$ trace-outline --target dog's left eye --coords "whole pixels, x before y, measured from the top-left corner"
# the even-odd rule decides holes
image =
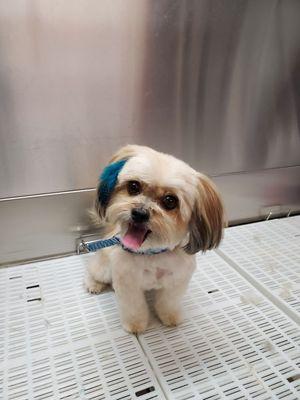
[[[166,196],[162,198],[162,203],[163,207],[167,210],[172,210],[176,208],[178,204],[178,198],[176,196],[170,195],[166,195]]]
[[[127,190],[130,195],[137,195],[141,193],[141,186],[140,182],[136,181],[129,181],[127,185]]]

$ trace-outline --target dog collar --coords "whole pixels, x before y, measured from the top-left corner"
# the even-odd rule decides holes
[[[154,248],[145,250],[141,250],[135,251],[123,245],[120,240],[117,236],[107,239],[103,239],[87,242],[86,243],[83,239],[79,246],[79,251],[94,252],[98,250],[116,245],[121,245],[122,249],[130,253],[138,255],[155,255],[163,253],[170,250],[167,248]]]
[[[150,249],[152,248],[145,250],[135,251],[129,248],[128,248],[121,243],[120,243],[123,249],[124,250],[130,253],[140,255],[155,255],[163,253],[169,250],[168,248],[156,248]]]

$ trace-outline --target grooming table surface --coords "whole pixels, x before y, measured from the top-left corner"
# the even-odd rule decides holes
[[[198,267],[183,302],[185,319],[179,328],[162,327],[154,318],[146,333],[137,337],[125,333],[120,325],[114,292],[106,292],[97,296],[86,294],[82,284],[84,271],[89,255],[76,256],[0,269],[0,400],[81,399],[181,399],[232,399],[285,399],[296,400],[300,398],[300,330],[297,321],[299,317],[300,231],[300,217],[269,221],[226,229],[226,235],[220,250],[198,256]]]

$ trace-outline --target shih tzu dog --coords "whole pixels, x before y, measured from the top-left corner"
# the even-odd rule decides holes
[[[100,250],[92,257],[88,266],[85,282],[87,290],[91,293],[99,293],[110,283],[114,288],[124,329],[129,332],[136,333],[144,332],[148,324],[149,312],[144,291],[155,290],[154,308],[159,319],[165,326],[176,326],[180,321],[180,302],[186,290],[196,265],[194,254],[200,250],[205,251],[217,247],[221,241],[224,222],[222,201],[214,185],[208,177],[196,171],[186,164],[170,155],[164,154],[147,147],[132,145],[128,145],[115,154],[110,163],[104,170],[100,178],[95,206],[95,211],[106,229],[106,237],[117,236],[120,244]]]

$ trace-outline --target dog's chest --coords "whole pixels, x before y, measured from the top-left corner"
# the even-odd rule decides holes
[[[125,270],[127,276],[130,275],[133,282],[145,291],[154,289],[171,288],[181,284],[182,281],[186,281],[188,275],[190,277],[195,267],[195,262],[194,257],[189,256],[184,253],[178,255],[176,253],[172,254],[164,254],[147,257],[135,257],[125,264],[123,258],[123,266],[127,265]]]
[[[142,273],[142,285],[144,290],[159,289],[164,287],[173,277],[173,273],[170,269],[159,266],[152,266],[150,267],[144,267]]]

